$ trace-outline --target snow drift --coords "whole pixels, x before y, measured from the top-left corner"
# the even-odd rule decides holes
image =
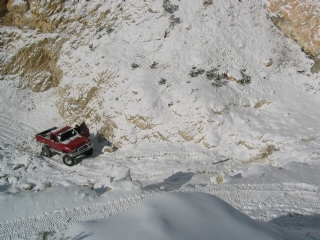
[[[289,240],[308,239],[278,227],[272,224],[259,222],[248,217],[220,199],[214,196],[202,193],[170,193],[151,197],[133,209],[105,219],[76,223],[67,230],[60,233],[67,237],[91,239],[111,239],[115,240],[132,239],[132,240],[141,239],[168,240],[166,239],[176,240],[180,239],[189,240],[206,240],[210,239],[221,240],[231,239],[244,240],[252,239],[267,240]]]

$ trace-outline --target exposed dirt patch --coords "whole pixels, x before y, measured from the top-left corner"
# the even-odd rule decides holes
[[[250,164],[255,163],[261,161],[265,159],[271,155],[274,153],[272,152],[279,150],[273,145],[268,145],[268,146],[260,150],[260,154],[259,152],[256,156],[251,157],[249,160],[243,162],[246,164]]]
[[[306,136],[308,137],[305,137],[301,138],[301,142],[308,142],[313,141],[317,139],[316,137]]]
[[[109,139],[111,140],[115,137],[114,130],[115,128],[119,128],[118,127],[114,121],[112,119],[108,118],[105,118],[101,121],[103,121],[103,125],[98,132],[99,136],[101,140],[105,139]]]
[[[270,105],[268,104],[272,103],[265,100],[261,100],[263,101],[260,101],[256,103],[255,102],[254,108],[259,108],[265,105]]]
[[[131,123],[135,125],[139,128],[144,130],[147,129],[151,129],[155,127],[157,125],[150,123],[150,120],[146,117],[142,116],[138,114],[137,114],[133,116],[126,116],[126,120]]]
[[[170,142],[171,142],[168,138],[162,135],[161,133],[157,132],[153,132],[152,135],[153,137],[159,139],[163,141]]]
[[[252,150],[255,149],[251,146],[245,141],[239,141],[235,144],[240,145],[242,145],[245,146],[248,150]]]
[[[178,131],[178,132],[181,137],[186,141],[189,142],[194,140],[195,139],[186,132],[181,130]]]

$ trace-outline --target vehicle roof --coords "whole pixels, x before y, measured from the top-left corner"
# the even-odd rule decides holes
[[[68,126],[64,126],[66,127],[62,127],[55,129],[52,131],[51,132],[56,135],[60,135],[59,134],[64,132],[70,129],[72,127]]]

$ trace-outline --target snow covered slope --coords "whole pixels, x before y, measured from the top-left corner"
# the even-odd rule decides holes
[[[310,239],[292,233],[274,225],[253,220],[216,197],[200,193],[171,193],[160,195],[147,200],[135,208],[128,211],[106,219],[86,222],[79,222],[60,234],[65,237],[83,237],[87,239],[106,239],[106,237],[112,239],[171,239],[214,239],[218,240],[233,239],[243,240],[252,239],[280,239],[278,240]]]
[[[41,91],[58,86],[58,111],[69,125],[84,120],[103,137],[107,139],[117,147],[138,147],[148,143],[155,144],[172,144],[188,142],[198,145],[200,149],[212,149],[227,157],[239,158],[246,162],[256,161],[272,154],[277,150],[282,151],[284,147],[307,138],[317,138],[318,125],[316,121],[320,114],[314,107],[319,101],[319,82],[317,74],[310,75],[312,61],[306,57],[295,42],[284,37],[273,25],[268,16],[267,5],[253,1],[217,1],[213,4],[205,5],[200,1],[173,1],[165,8],[162,1],[94,1],[40,2],[30,1],[30,9],[23,16],[34,20],[35,16],[51,24],[51,33],[46,33],[2,27],[6,39],[13,40],[14,46],[7,43],[3,53],[7,58],[6,73],[21,73],[29,82],[17,84],[21,87],[28,85],[34,90]],[[25,54],[35,61],[32,68],[28,62]],[[240,84],[241,79],[251,79],[251,83]],[[4,75],[4,79],[9,79],[10,75]],[[216,75],[221,75],[222,79],[217,79]]]
[[[267,1],[244,1],[218,0],[213,2],[196,0],[184,1],[130,0],[61,1],[9,0],[9,14],[1,19],[0,112],[0,213],[0,238],[28,238],[66,229],[74,222],[107,217],[128,209],[155,195],[170,191],[203,192],[215,195],[256,220],[272,222],[314,239],[319,239],[319,215],[320,103],[320,74],[309,71],[314,63],[294,41],[285,37],[271,22]],[[34,142],[34,134],[53,126],[78,124],[84,120],[90,128],[95,146],[94,156],[88,158],[80,157],[72,168],[63,165],[60,155],[48,159],[40,155],[40,147]]]

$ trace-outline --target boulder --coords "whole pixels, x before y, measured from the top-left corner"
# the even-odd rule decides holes
[[[7,8],[10,13],[13,14],[22,14],[26,13],[29,9],[29,3],[28,1],[20,0],[9,0],[7,4]]]

